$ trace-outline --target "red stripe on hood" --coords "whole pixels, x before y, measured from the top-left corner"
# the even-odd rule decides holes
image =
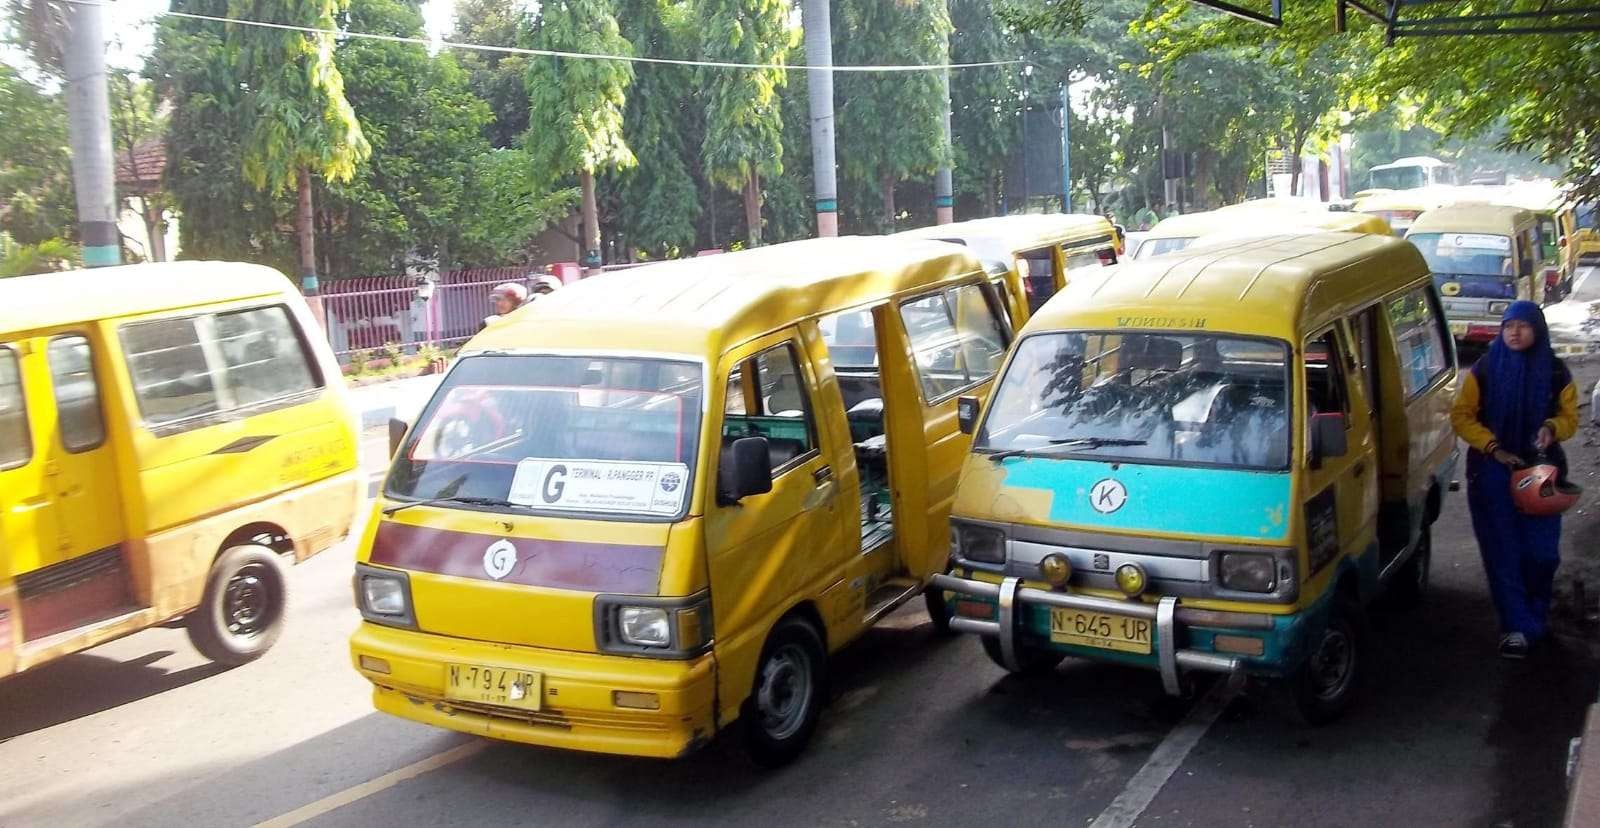
[[[371,563],[409,570],[465,578],[558,589],[635,594],[658,594],[663,547],[517,538],[452,531],[387,522],[378,526],[369,558]],[[516,561],[502,578],[493,578],[485,560],[491,546],[503,540],[517,549]]]

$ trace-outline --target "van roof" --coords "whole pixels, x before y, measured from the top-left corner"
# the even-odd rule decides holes
[[[1428,267],[1414,246],[1395,236],[1325,232],[1273,237],[1232,244],[1190,248],[1180,252],[1112,267],[1098,281],[1071,286],[1045,304],[1029,321],[1025,330],[1068,329],[1164,328],[1177,332],[1208,330],[1269,336],[1293,341],[1357,305],[1428,277]]]
[[[1461,198],[1460,187],[1449,185],[1430,185],[1432,186],[1399,190],[1383,190],[1357,200],[1352,210],[1359,212],[1406,210],[1424,211],[1445,205]]]
[[[1111,223],[1101,215],[1050,213],[1046,214],[1019,214],[976,219],[948,224],[923,227],[896,233],[895,237],[949,241],[977,239],[991,240],[1007,248],[1014,255],[1049,245],[1070,242],[1110,241],[1114,231]]]
[[[179,309],[241,299],[281,295],[293,287],[287,278],[276,270],[261,265],[215,261],[184,261],[77,270],[0,279],[0,334],[48,328],[94,320]]]
[[[653,264],[588,278],[538,299],[491,326],[467,343],[466,350],[569,349],[592,353],[630,351],[679,354],[699,359],[717,356],[725,349],[806,318],[878,303],[895,295],[983,272],[978,260],[963,246],[936,241],[886,237],[841,237],[803,240],[720,255]]]
[[[1385,227],[1380,229],[1367,214],[1356,215],[1348,212],[1334,212],[1326,209],[1326,205],[1297,199],[1258,199],[1207,211],[1179,215],[1162,220],[1144,238],[1149,239],[1197,238],[1216,233],[1230,233],[1243,226],[1257,236],[1302,230],[1321,229],[1357,232],[1391,232]]]
[[[1428,156],[1412,156],[1398,159],[1392,162],[1373,166],[1371,171],[1384,170],[1412,166],[1432,167],[1447,166],[1455,166],[1436,158]]]
[[[1520,207],[1484,203],[1459,203],[1443,206],[1423,213],[1408,229],[1408,235],[1429,232],[1466,232],[1511,235],[1527,224],[1533,222],[1534,218],[1531,212]]]

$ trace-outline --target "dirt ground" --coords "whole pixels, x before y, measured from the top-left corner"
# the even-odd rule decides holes
[[[1562,562],[1557,579],[1553,622],[1558,633],[1600,641],[1600,426],[1595,425],[1595,413],[1590,406],[1590,394],[1600,376],[1600,356],[1566,360],[1580,388],[1580,431],[1573,439],[1564,444],[1571,468],[1571,478],[1587,490],[1579,506],[1563,517],[1561,556]]]

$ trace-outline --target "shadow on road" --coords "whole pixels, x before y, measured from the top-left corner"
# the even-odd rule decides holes
[[[155,650],[135,659],[121,661],[83,653],[66,656],[0,682],[0,709],[5,715],[0,718],[0,742],[107,710],[198,681],[225,671],[226,667],[213,663],[172,671],[151,666],[174,653],[169,650]]]

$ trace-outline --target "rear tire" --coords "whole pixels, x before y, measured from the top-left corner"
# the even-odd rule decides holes
[[[287,583],[286,570],[278,554],[266,547],[251,545],[233,547],[224,551],[211,566],[200,605],[186,618],[187,633],[195,648],[208,659],[229,666],[238,666],[254,660],[271,648],[281,633],[287,606]]]
[[[751,693],[745,702],[741,713],[745,749],[754,763],[767,768],[781,767],[797,757],[812,736],[824,701],[826,682],[826,656],[821,637],[810,622],[796,616],[789,616],[779,621],[767,638],[758,664]]]
[[[1431,567],[1431,528],[1424,526],[1417,542],[1417,547],[1401,571],[1397,573],[1390,589],[1393,606],[1400,609],[1413,609],[1419,607],[1425,602],[1428,580]]]
[[[1021,669],[1013,671],[1005,662],[998,639],[987,636],[980,637],[985,652],[993,663],[1013,674],[1029,677],[1037,677],[1051,674],[1064,659],[1064,654],[1038,648],[1018,645],[1017,660]]]
[[[1288,689],[1300,717],[1305,723],[1315,726],[1331,722],[1343,714],[1358,693],[1363,676],[1369,638],[1363,609],[1354,598],[1340,596],[1335,602],[1319,639],[1315,641],[1306,660],[1288,679]]]
[[[949,637],[953,634],[950,625],[950,613],[943,588],[928,586],[923,592],[926,610],[932,624],[934,635],[941,637]]]

